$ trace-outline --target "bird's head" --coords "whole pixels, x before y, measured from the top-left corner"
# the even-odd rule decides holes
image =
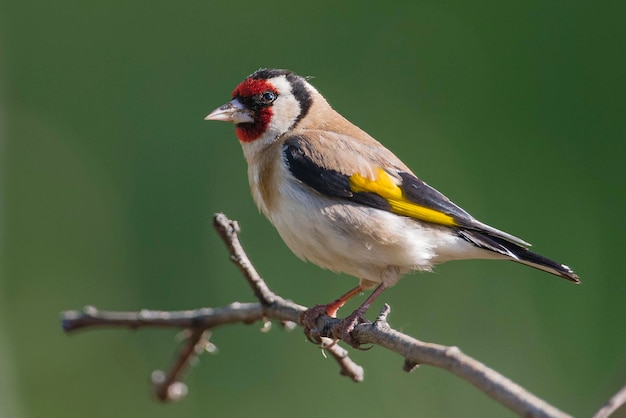
[[[236,124],[236,135],[242,143],[263,142],[271,143],[283,134],[296,126],[307,114],[312,104],[312,97],[316,91],[305,79],[287,70],[277,69],[260,69],[249,76],[236,87],[232,93],[232,100],[210,113],[205,119],[230,122]]]

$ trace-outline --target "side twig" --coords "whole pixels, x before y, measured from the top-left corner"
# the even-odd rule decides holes
[[[265,282],[258,273],[249,259],[240,242],[238,236],[240,229],[237,221],[231,220],[221,213],[214,215],[214,227],[230,252],[230,259],[240,270],[253,290],[256,297],[263,305],[270,305],[281,298],[271,291]]]
[[[182,376],[192,361],[210,345],[209,341],[210,331],[196,328],[190,331],[185,332],[189,334],[185,339],[183,347],[180,350],[172,367],[166,372],[157,370],[152,373],[152,382],[154,386],[156,396],[163,401],[175,401],[180,399],[186,395],[188,390],[186,385],[180,381]]]
[[[70,334],[79,330],[109,327],[137,329],[143,327],[166,327],[187,330],[188,335],[169,371],[152,373],[156,396],[163,401],[178,400],[186,394],[186,388],[180,379],[192,360],[207,348],[209,333],[221,326],[236,323],[250,324],[259,321],[273,320],[290,326],[301,325],[300,316],[307,308],[282,298],[274,293],[256,271],[238,239],[239,225],[221,213],[214,216],[214,227],[228,248],[231,260],[236,264],[252,288],[259,303],[233,303],[223,307],[169,312],[144,310],[137,312],[120,312],[100,311],[93,307],[87,307],[80,311],[66,311],[61,314],[62,328]],[[404,371],[411,371],[421,364],[427,364],[445,369],[468,381],[486,394],[521,416],[530,417],[569,417],[565,413],[550,405],[500,374],[461,352],[458,348],[423,342],[392,329],[386,320],[391,310],[386,304],[375,322],[358,325],[351,336],[362,344],[378,345],[398,354],[404,359],[403,367]],[[363,380],[363,368],[351,360],[346,350],[332,342],[331,328],[339,319],[322,316],[317,321],[315,333],[321,337],[324,348],[339,365],[341,374],[347,376],[356,382]],[[594,418],[606,417],[626,401],[626,386],[617,394],[596,414]]]

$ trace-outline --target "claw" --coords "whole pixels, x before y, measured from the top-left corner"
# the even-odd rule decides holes
[[[354,348],[361,350],[369,350],[371,347],[363,349],[358,341],[352,337],[351,333],[359,323],[370,323],[363,317],[363,313],[358,309],[332,328],[332,332],[334,339],[340,339]]]
[[[363,316],[372,303],[386,288],[385,284],[381,283],[372,293],[359,308],[347,317],[332,327],[331,332],[335,341],[329,347],[334,346],[337,342],[340,339],[355,348],[362,350],[368,350],[372,347],[364,348],[360,348],[361,344],[352,337],[351,333],[359,323],[370,323]],[[362,290],[362,286],[357,286],[333,302],[325,305],[317,305],[301,313],[300,320],[304,328],[305,334],[310,341],[316,344],[321,344],[319,332],[315,334],[317,330],[317,321],[321,315],[326,315],[334,318],[338,309],[342,306],[351,298],[357,294]]]
[[[300,314],[300,320],[303,326],[305,335],[309,341],[317,345],[321,344],[321,340],[318,332],[317,332],[317,321],[320,316],[328,314],[328,305],[315,305],[315,306],[305,311]]]
[[[326,349],[326,350],[330,349],[336,345],[338,343],[339,339],[335,338],[333,338],[331,342],[328,345],[323,342],[322,343],[320,346],[322,349]]]

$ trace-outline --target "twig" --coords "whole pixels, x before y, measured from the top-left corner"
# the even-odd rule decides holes
[[[206,341],[202,339],[207,330],[234,323],[249,323],[271,320],[301,325],[300,316],[307,308],[284,299],[272,292],[254,268],[244,251],[238,239],[239,228],[236,222],[232,221],[222,214],[214,216],[214,226],[230,252],[231,260],[237,265],[252,288],[260,303],[234,303],[225,307],[169,312],[143,310],[139,312],[115,312],[99,311],[92,307],[87,307],[82,311],[70,311],[62,313],[62,327],[68,333],[82,329],[112,327],[119,327],[135,329],[142,327],[170,327],[190,330],[191,334],[170,371],[162,374],[156,383],[157,396],[163,400],[179,399],[186,389],[177,382],[189,363]],[[409,371],[421,364],[428,364],[445,369],[468,381],[485,393],[521,416],[530,417],[565,417],[569,416],[478,361],[464,354],[457,348],[423,342],[392,329],[386,321],[391,309],[386,304],[374,324],[359,324],[352,333],[352,337],[360,343],[378,345],[397,353],[404,358],[404,370]],[[338,363],[342,374],[357,382],[363,380],[363,369],[349,358],[346,350],[335,344],[328,344],[327,338],[333,338],[331,330],[339,319],[322,316],[317,321],[315,334],[323,338],[327,350]],[[613,407],[626,397],[626,387],[611,400],[608,414],[619,406]],[[598,415],[602,410],[595,416],[599,418],[608,415]]]
[[[282,299],[272,292],[258,273],[249,259],[238,238],[238,234],[240,231],[237,221],[231,220],[222,213],[219,213],[214,215],[214,226],[220,236],[231,254],[230,259],[240,270],[253,290],[256,297],[263,305],[270,305],[278,299]]]
[[[307,308],[285,301],[281,297],[281,301],[266,309],[259,303],[233,303],[224,307],[179,311],[156,311],[144,310],[137,312],[104,311],[88,305],[81,311],[64,311],[61,316],[62,327],[68,333],[97,328],[121,328],[136,329],[144,327],[178,328],[194,330],[195,335],[201,335],[206,330],[236,323],[244,323],[249,324],[267,319],[272,319],[285,323],[299,323],[299,316]],[[348,377],[356,382],[362,381],[364,374],[363,368],[351,360],[348,351],[337,345],[325,349],[340,366],[340,374]],[[175,400],[161,395],[167,391],[163,386],[157,389],[157,397],[162,400]],[[186,362],[179,358],[176,364],[186,367]],[[183,350],[181,355],[188,356],[193,352]],[[165,382],[176,383],[176,379],[165,379]],[[196,346],[193,342],[197,337],[192,337],[189,344]],[[173,376],[178,374],[171,371],[165,374]],[[164,372],[157,371],[157,375]]]
[[[178,354],[172,367],[166,372],[158,370],[152,373],[152,382],[155,388],[155,393],[158,398],[163,401],[176,401],[184,397],[187,393],[187,386],[180,381],[183,374],[194,359],[205,350],[209,342],[210,331],[196,328],[191,331],[185,340],[183,347]]]
[[[334,342],[331,338],[323,338],[321,346],[326,351],[336,360],[340,367],[340,375],[349,377],[352,380],[357,383],[364,381],[364,369],[353,361],[351,359],[348,355],[348,351]]]
[[[146,327],[153,327],[187,329],[210,329],[222,325],[237,323],[251,323],[261,319],[263,315],[263,309],[259,303],[240,303],[236,302],[224,307],[214,308],[203,308],[195,310],[171,311],[142,310],[137,312],[101,311],[92,306],[87,306],[81,311],[66,311],[61,314],[61,320],[62,328],[68,333],[90,328],[123,328],[136,329]]]

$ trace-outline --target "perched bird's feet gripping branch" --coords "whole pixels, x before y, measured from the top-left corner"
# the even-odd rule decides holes
[[[309,341],[315,344],[321,344],[320,334],[319,329],[317,323],[318,319],[324,316],[331,316],[328,312],[328,305],[316,305],[306,310],[300,314],[300,321],[303,326],[305,335]]]
[[[353,347],[359,349],[361,344],[351,336],[351,333],[359,323],[369,323],[363,316],[363,313],[360,308],[356,310],[347,317],[336,322],[328,329],[322,332],[317,325],[319,319],[324,316],[329,316],[328,309],[328,305],[316,305],[301,314],[300,319],[304,328],[304,332],[308,340],[315,344],[321,344],[320,334],[332,335],[334,341],[331,345],[335,344],[340,340]]]
[[[323,305],[316,305],[301,314],[300,319],[303,326],[305,334],[310,341],[317,344],[320,344],[319,334],[319,330],[317,325],[318,319],[322,316],[336,317],[337,312],[347,301],[360,293],[364,289],[360,284],[346,293],[331,303]],[[352,337],[351,333],[358,324],[365,323],[369,323],[364,315],[374,301],[386,288],[385,284],[380,284],[356,310],[347,317],[335,323],[332,327],[329,332],[335,340],[333,344],[340,339],[352,347],[359,349],[361,344]]]
[[[362,283],[332,303],[314,308],[303,318],[309,338],[315,340],[316,322],[323,314],[332,317],[345,302],[366,288],[378,286],[362,305],[344,320],[333,322],[334,333],[322,332],[358,346],[349,333],[361,322],[367,309],[386,287],[392,286],[404,275],[412,271],[431,271],[435,265],[446,261],[468,259],[497,259],[517,262],[580,284],[577,274],[568,266],[531,251],[529,242],[481,222],[422,180],[389,149],[335,111],[308,79],[283,69],[259,69],[241,82],[232,93],[232,100],[211,112],[205,119],[233,123],[248,166],[248,178],[253,198],[260,211],[269,219],[294,254],[323,268],[353,276]]]
[[[361,343],[353,338],[351,334],[354,330],[356,326],[362,323],[370,323],[364,316],[364,314],[359,308],[347,317],[342,320],[334,326],[331,331],[333,338],[337,340],[340,339],[354,348],[361,349]],[[372,347],[371,346],[365,349],[366,350]]]

